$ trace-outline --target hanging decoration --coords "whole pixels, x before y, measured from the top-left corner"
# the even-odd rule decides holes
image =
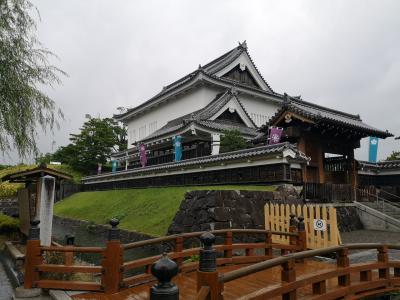
[[[140,162],[142,167],[145,167],[147,163],[147,159],[146,148],[144,144],[140,144],[139,149],[139,154]]]
[[[175,161],[180,161],[182,158],[182,146],[181,142],[182,138],[181,136],[175,136],[173,139],[174,150],[175,154]]]
[[[283,131],[283,128],[277,127],[269,127],[268,132],[268,145],[272,145],[280,143]]]

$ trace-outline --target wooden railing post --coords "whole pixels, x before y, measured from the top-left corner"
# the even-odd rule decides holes
[[[103,253],[103,258],[102,262],[103,272],[101,281],[102,287],[105,293],[109,294],[118,292],[122,283],[122,272],[123,254],[123,250],[120,243],[120,232],[117,227],[120,222],[116,219],[112,219],[109,223],[113,227],[109,229],[107,245]]]
[[[197,271],[197,289],[198,293],[203,286],[207,286],[211,289],[206,299],[213,300],[217,300],[222,299],[222,288],[218,280],[218,273],[216,263],[216,252],[213,246],[215,240],[215,236],[209,232],[201,234],[200,239],[203,245],[202,249],[200,251],[200,256],[199,267]]]
[[[297,231],[297,220],[295,218],[295,214],[291,213],[293,214],[290,214],[289,227],[289,232],[294,233]],[[296,244],[296,236],[289,236],[289,244],[295,246]]]
[[[224,243],[227,248],[228,246],[228,249],[225,249],[224,252],[224,257],[227,258],[232,258],[232,243],[233,245],[232,239],[233,235],[231,230],[227,231],[225,237],[225,241]]]
[[[298,219],[297,227],[297,231],[298,235],[296,241],[298,251],[303,251],[307,250],[307,239],[306,234],[304,221],[304,217],[303,216],[299,216]],[[300,259],[297,261],[302,262],[304,261],[304,259]]]
[[[289,283],[294,282],[296,281],[295,262],[292,258],[286,262],[282,264],[281,279],[283,281]],[[286,293],[282,294],[282,299],[285,300],[296,300],[297,298],[297,290],[293,290]]]
[[[350,264],[349,262],[348,253],[348,248],[343,248],[337,252],[337,267],[342,268],[348,268]],[[349,286],[350,284],[350,274],[348,273],[343,275],[338,276],[338,285],[341,286]]]
[[[269,246],[265,248],[265,256],[267,256],[272,257],[273,253],[272,252],[272,235],[271,231],[270,232],[269,230],[265,236],[265,243]]]
[[[179,269],[181,267],[183,260],[182,254],[183,248],[183,237],[181,236],[177,236],[175,240],[175,247],[174,251],[177,253],[179,253],[179,257],[176,258],[175,261],[177,264]]]
[[[24,288],[36,288],[36,283],[39,279],[39,273],[35,268],[42,263],[43,259],[41,254],[40,243],[40,230],[39,226],[40,220],[32,220],[30,223],[31,226],[29,230],[29,234],[26,247],[25,267],[24,284]]]
[[[305,228],[304,217],[303,216],[299,216],[298,218],[297,229],[298,234],[297,243],[298,247],[299,245],[299,250],[302,251],[307,250],[307,245],[306,232]]]
[[[74,253],[71,251],[69,251],[64,253],[64,264],[67,265],[73,265],[74,259],[73,260]],[[68,234],[65,237],[66,246],[64,247],[69,248],[73,248],[75,239],[74,235]]]
[[[388,279],[390,278],[389,267],[388,269],[387,265],[389,261],[388,251],[388,247],[385,245],[384,245],[378,248],[378,262],[383,263],[387,266],[385,268],[380,268],[378,272],[379,272],[379,278],[384,279]]]
[[[151,287],[150,292],[150,300],[179,300],[179,288],[171,281],[173,277],[177,275],[179,271],[178,264],[169,258],[165,252],[162,257],[152,265],[151,269],[151,273],[158,279],[158,283]]]

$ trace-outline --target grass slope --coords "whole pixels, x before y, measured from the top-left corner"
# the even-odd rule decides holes
[[[185,192],[192,190],[257,190],[262,191],[273,190],[274,186],[204,186],[200,187],[178,187],[116,190],[78,193],[57,203],[54,208],[55,215],[90,221],[99,224],[106,224],[111,218],[116,217],[120,220],[120,228],[137,231],[155,236],[161,236],[165,234],[183,199]]]

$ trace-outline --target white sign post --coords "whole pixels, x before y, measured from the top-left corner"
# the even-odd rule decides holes
[[[314,226],[314,230],[321,231],[326,231],[326,221],[322,219],[314,219],[313,222]]]

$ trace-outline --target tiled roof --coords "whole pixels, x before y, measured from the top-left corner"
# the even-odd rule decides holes
[[[400,169],[400,160],[394,160],[392,161],[380,161],[376,163],[374,163],[366,161],[359,161],[360,167],[364,168],[365,169],[378,170],[383,169],[387,170],[388,169]]]
[[[157,130],[141,141],[146,141],[168,134],[170,134],[183,128],[190,126],[191,123],[196,124],[221,131],[224,130],[230,130],[235,129],[246,135],[255,136],[258,134],[254,123],[247,113],[234,91],[228,90],[224,93],[219,95],[206,106],[204,108],[194,112],[169,121],[166,125]],[[234,96],[241,107],[253,124],[254,128],[248,127],[240,124],[219,120],[208,120],[213,116],[227,104]]]
[[[246,42],[243,42],[233,49],[203,66],[203,68],[200,64],[198,69],[181,78],[174,82],[166,86],[157,94],[137,107],[129,109],[125,113],[114,115],[114,118],[121,118],[127,115],[131,112],[151,102],[173,90],[188,82],[195,77],[200,72],[204,73],[215,78],[216,78],[215,73],[216,73],[231,63],[237,58],[244,52],[246,53],[253,64],[255,69],[266,85],[269,90],[265,91],[261,89],[256,89],[271,94],[275,94],[263,77],[257,68],[248,51],[247,48]],[[224,80],[233,84],[239,84],[235,81],[224,78]],[[249,87],[243,84],[240,84],[240,86]]]
[[[382,131],[363,122],[359,115],[354,115],[335,110],[298,99],[286,96],[282,106],[270,120],[267,125],[274,124],[284,112],[289,111],[297,114],[314,121],[319,122],[334,123],[363,132],[366,136],[371,135],[383,138],[385,138],[393,135],[387,131]]]
[[[222,131],[223,130],[237,130],[246,135],[254,136],[254,137],[259,134],[256,128],[246,127],[248,126],[239,125],[236,123],[231,122],[223,120],[206,120],[202,121],[197,122],[206,127]]]
[[[99,175],[90,176],[82,178],[83,181],[105,177],[114,177],[120,175],[130,174],[151,172],[179,168],[201,165],[204,166],[207,164],[227,161],[231,161],[277,153],[281,153],[286,150],[291,150],[295,153],[296,159],[302,160],[306,160],[306,157],[292,144],[286,142],[284,143],[276,144],[235,151],[214,155],[206,156],[190,159],[151,166],[112,173],[107,173]]]

